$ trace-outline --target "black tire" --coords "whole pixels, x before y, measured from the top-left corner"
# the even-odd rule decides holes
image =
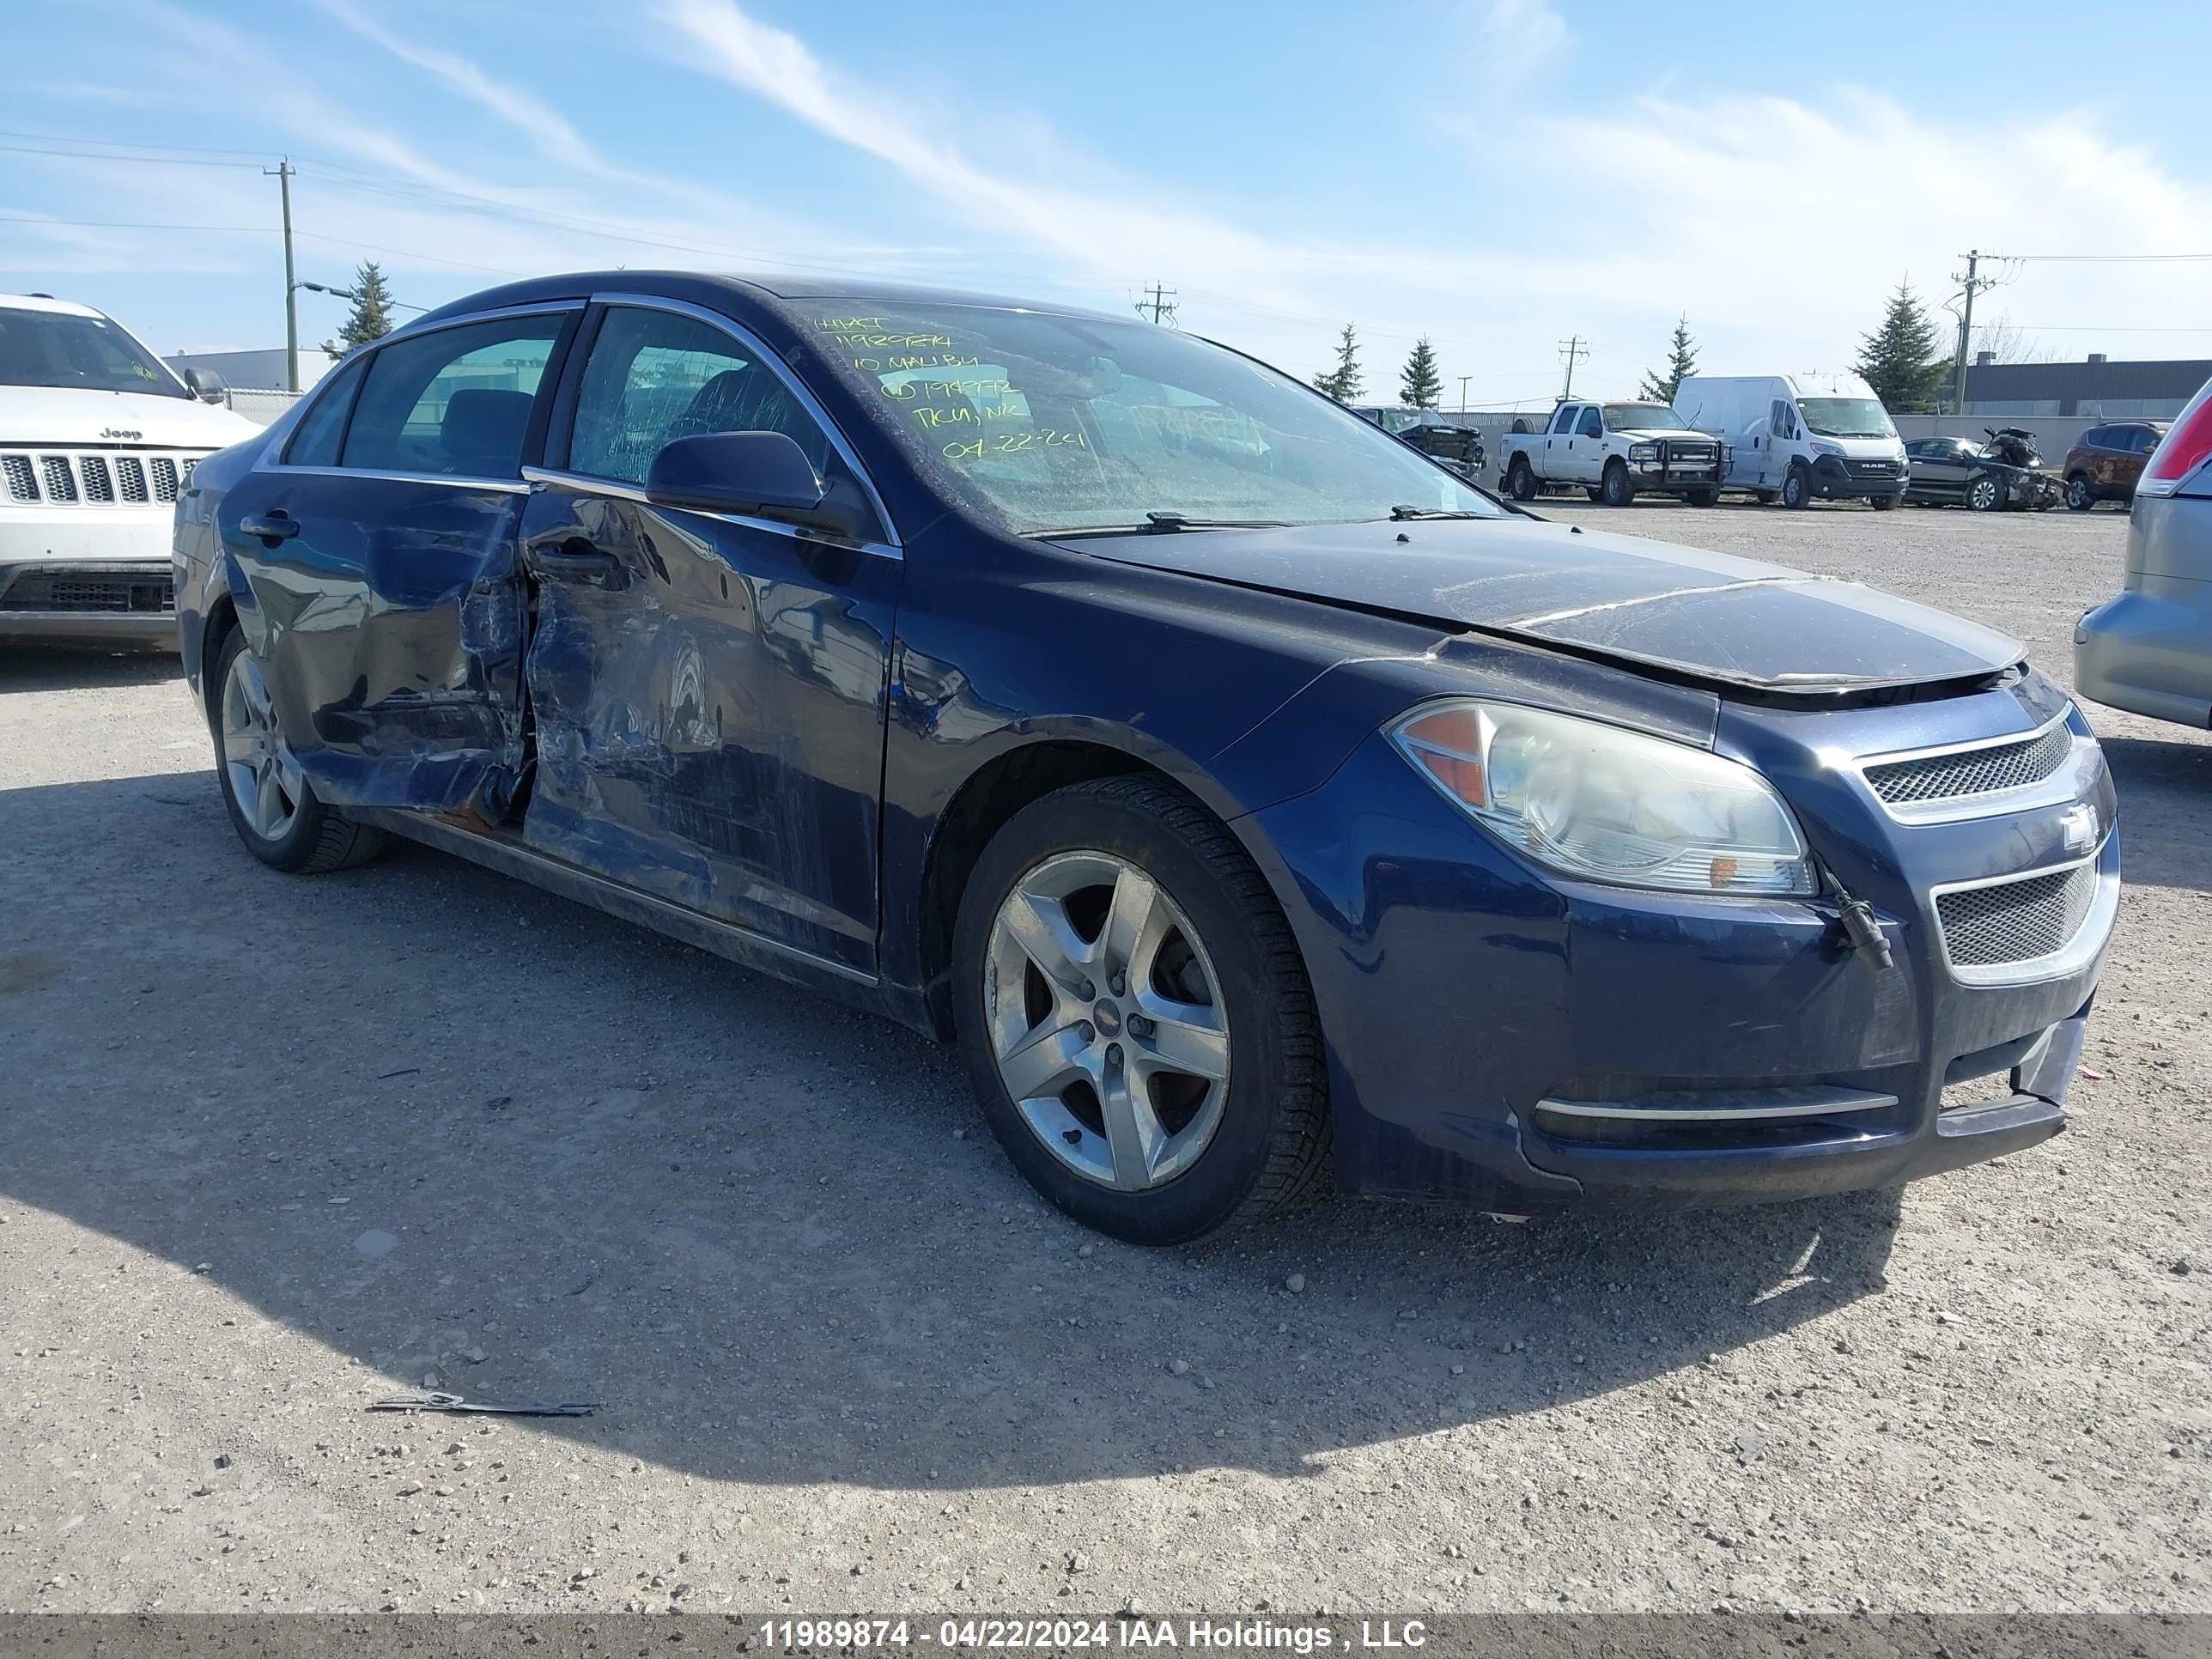
[[[1508,466],[1505,480],[1506,493],[1517,501],[1525,502],[1534,499],[1538,492],[1538,485],[1533,471],[1524,455],[1516,455]]]
[[[1893,510],[1899,505],[1901,497],[1893,496],[1877,496],[1869,498],[1869,504],[1875,511],[1887,511]]]
[[[1774,504],[1778,498],[1778,492],[1771,489],[1757,489],[1753,492],[1758,503],[1762,506],[1770,506]]]
[[[1971,477],[1966,485],[1965,503],[1969,509],[1977,512],[1995,512],[2005,506],[2007,491],[2002,480],[1994,474],[1984,472]]]
[[[223,697],[234,660],[247,649],[244,633],[233,628],[215,656],[208,681],[208,708],[218,786],[235,833],[249,852],[269,866],[292,874],[317,874],[360,866],[381,853],[387,839],[383,830],[351,823],[315,798],[312,786],[303,779],[291,820],[282,834],[271,838],[255,830],[237,795],[231,769],[226,763],[220,721]]]
[[[1006,823],[987,847],[963,893],[953,939],[954,1006],[959,1043],[987,1121],[1015,1167],[1051,1203],[1085,1225],[1128,1243],[1155,1246],[1180,1243],[1285,1209],[1314,1193],[1327,1167],[1327,1071],[1320,1026],[1303,961],[1289,926],[1264,878],[1231,832],[1187,793],[1156,779],[1121,776],[1073,785],[1036,801]],[[1218,977],[1230,1034],[1229,1091],[1218,1130],[1183,1173],[1142,1192],[1117,1191],[1079,1176],[1041,1142],[1011,1098],[993,1051],[986,981],[994,922],[1014,885],[1048,859],[1078,849],[1102,852],[1139,866],[1191,921]]]
[[[1625,464],[1618,459],[1607,461],[1603,471],[1601,489],[1601,498],[1605,505],[1613,507],[1626,507],[1633,502],[1636,493]]]
[[[1812,494],[1809,472],[1803,466],[1793,464],[1786,472],[1780,495],[1781,503],[1787,508],[1799,511],[1809,504]]]
[[[1684,493],[1684,498],[1692,507],[1709,508],[1717,505],[1720,493],[1717,489],[1691,489]]]
[[[2065,482],[2065,504],[2070,511],[2085,512],[2094,507],[2096,501],[2086,475],[2078,472],[2069,476]]]
[[[1605,495],[1601,486],[1587,485],[1584,488],[1586,497],[1592,504],[1602,503]]]

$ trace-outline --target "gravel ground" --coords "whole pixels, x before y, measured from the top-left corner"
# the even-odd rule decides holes
[[[2130,883],[2069,1134],[2045,1148],[1896,1193],[1651,1220],[1508,1224],[1449,1209],[1334,1202],[1299,1221],[1181,1253],[1145,1254],[1085,1235],[1035,1201],[983,1133],[950,1056],[915,1037],[442,856],[405,849],[360,872],[305,882],[267,872],[235,847],[173,662],[15,652],[0,666],[0,1609],[1113,1610],[1704,1609],[1708,1607],[2212,1610],[2208,1107],[2212,741],[2095,708],[2120,785]],[[1861,578],[2009,627],[2063,675],[2073,617],[2117,583],[2124,518],[1684,507],[1557,513]],[[477,1396],[605,1401],[592,1418],[478,1421],[368,1414],[367,1400],[431,1380]]]

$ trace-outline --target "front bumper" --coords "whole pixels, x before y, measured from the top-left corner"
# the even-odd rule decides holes
[[[2111,926],[2108,908],[2084,952],[2059,975],[2020,985],[1967,985],[1949,970],[1936,938],[1929,886],[2058,862],[2058,811],[1938,826],[1883,842],[1870,798],[1863,823],[1821,813],[1815,848],[1855,893],[1874,903],[1895,964],[1883,971],[1844,939],[1832,903],[1707,898],[1598,887],[1536,875],[1452,810],[1380,739],[1363,746],[1325,788],[1254,815],[1303,948],[1328,1039],[1339,1183],[1356,1193],[1457,1199],[1488,1210],[1661,1209],[1790,1199],[1917,1179],[2028,1146],[2057,1133]],[[2102,841],[2098,871],[2116,890],[2119,849],[2116,833]],[[2111,784],[2099,765],[2098,814],[2111,823]],[[1642,1112],[1687,1105],[1705,1111],[1644,1121]],[[1599,1105],[1595,1117],[1558,1110],[1560,1103]],[[1976,1103],[1960,1099],[1968,1078],[1982,1079]]]
[[[1867,470],[1869,464],[1852,465],[1842,458],[1826,455],[1816,458],[1811,469],[1813,495],[1822,499],[1902,499],[1907,486],[1907,476],[1902,468],[1882,471]]]
[[[65,641],[133,642],[174,646],[176,618],[172,569],[167,556],[158,559],[47,560],[0,565],[0,637]]]

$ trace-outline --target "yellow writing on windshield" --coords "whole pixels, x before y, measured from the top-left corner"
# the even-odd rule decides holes
[[[1085,434],[1079,431],[1041,428],[1028,432],[1006,433],[966,441],[951,442],[943,446],[942,453],[950,459],[979,459],[988,454],[1008,453],[1064,447],[1088,447]]]

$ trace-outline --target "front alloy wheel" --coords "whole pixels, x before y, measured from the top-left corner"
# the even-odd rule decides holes
[[[1024,806],[996,830],[965,883],[952,937],[955,1027],[982,1113],[1007,1158],[1046,1199],[1085,1224],[1133,1243],[1173,1244],[1283,1208],[1315,1188],[1326,1168],[1327,1066],[1312,992],[1297,945],[1271,888],[1235,836],[1194,798],[1162,779],[1121,775],[1070,785]]]
[[[1175,1179],[1198,1160],[1219,1126],[1230,1085],[1231,1046],[1220,984],[1194,925],[1139,867],[1107,853],[1087,850],[1057,854],[1030,871],[1000,905],[993,929],[985,997],[999,1073],[1009,1097],[1039,1142],[1078,1176],[1122,1192],[1140,1192]]]
[[[1966,504],[1971,510],[1981,512],[1995,511],[2003,504],[2004,491],[1999,479],[1984,473],[1977,477],[1969,483],[1966,494]]]

